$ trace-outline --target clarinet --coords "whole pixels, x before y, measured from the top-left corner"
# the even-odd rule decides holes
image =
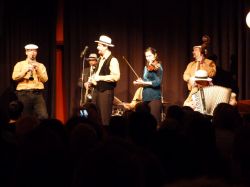
[[[33,73],[34,66],[33,63],[35,60],[33,56],[30,62],[29,60],[29,64],[32,66],[32,70],[30,70],[30,75],[29,80],[33,81],[34,80]]]

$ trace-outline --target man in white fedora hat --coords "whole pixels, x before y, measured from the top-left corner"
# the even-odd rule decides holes
[[[109,125],[109,121],[112,114],[112,110],[114,95],[114,90],[118,81],[120,78],[120,72],[119,63],[117,59],[111,54],[110,47],[115,47],[113,46],[111,38],[105,35],[101,35],[97,41],[96,39],[98,54],[100,55],[99,62],[95,75],[93,76],[92,83],[96,85],[95,87],[94,96],[94,101],[100,112],[102,120],[102,124],[105,125]]]
[[[25,46],[26,59],[15,64],[14,69],[12,75],[12,79],[17,82],[16,92],[18,100],[22,102],[24,106],[23,111],[23,115],[33,115],[40,119],[44,119],[48,118],[48,115],[45,101],[43,96],[44,84],[48,79],[47,72],[45,66],[41,63],[36,61],[38,46],[34,44],[29,44]]]

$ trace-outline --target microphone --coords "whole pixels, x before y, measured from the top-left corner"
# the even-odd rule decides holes
[[[80,57],[81,58],[84,56],[88,49],[88,46],[85,46],[84,50],[81,52]]]

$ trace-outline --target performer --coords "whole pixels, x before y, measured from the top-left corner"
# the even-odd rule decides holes
[[[13,70],[12,79],[17,82],[16,92],[17,94],[18,100],[22,102],[24,106],[23,111],[23,115],[35,115],[39,119],[43,119],[48,118],[48,115],[45,101],[43,97],[44,84],[48,79],[47,72],[45,66],[41,63],[36,61],[38,46],[34,44],[29,44],[25,46],[25,50],[27,58],[24,60],[16,63]]]
[[[123,105],[126,110],[134,110],[136,105],[141,102],[142,102],[142,95],[143,87],[141,87],[137,88],[137,89],[131,102],[129,103],[125,103],[124,101]]]
[[[195,73],[195,75],[193,79],[196,86],[194,87],[193,88],[190,92],[186,100],[185,100],[183,105],[186,106],[188,106],[191,107],[194,111],[196,107],[196,104],[192,97],[192,95],[199,91],[199,89],[204,87],[213,85],[212,80],[212,78],[208,77],[208,75],[207,71],[203,70],[197,70]]]
[[[81,102],[81,106],[82,105],[87,102],[93,102],[93,96],[94,86],[91,81],[91,80],[95,73],[97,68],[98,62],[97,54],[93,53],[92,52],[86,60],[87,62],[88,60],[89,66],[85,68],[84,68],[83,72],[83,76],[82,75],[80,79],[79,77],[78,86],[85,90],[82,92],[83,96],[82,94],[83,101]],[[83,77],[83,81],[82,80]]]
[[[142,95],[143,87],[139,87],[139,89],[138,87],[131,102],[127,103],[129,102],[124,102],[119,99],[118,97],[114,96],[114,100],[113,105],[118,106],[122,106],[124,110],[135,110],[135,106],[139,103],[142,102]]]
[[[207,59],[207,47],[210,41],[210,40],[209,36],[206,35],[202,37],[203,44],[198,46],[194,46],[193,49],[193,53],[194,61],[190,62],[187,66],[185,72],[184,70],[183,79],[187,82],[188,90],[191,91],[192,89],[192,88],[196,87],[194,78],[195,74],[196,71],[201,69],[207,71],[208,75],[208,77],[212,78],[215,76],[216,72],[216,67],[215,62],[209,59]]]
[[[117,59],[112,54],[109,48],[110,47],[115,47],[113,46],[111,38],[105,35],[100,35],[99,40],[95,41],[97,44],[97,48],[99,56],[100,54],[100,59],[97,70],[91,81],[95,86],[94,94],[95,96],[95,103],[99,110],[101,115],[103,125],[107,126],[108,124],[109,126],[109,121],[112,113],[112,109],[114,96],[114,90],[118,81],[119,81],[120,77],[120,72],[119,63]]]
[[[158,59],[156,49],[152,48],[153,47],[148,47],[145,51],[146,65],[144,68],[143,75],[143,79],[140,78],[133,82],[135,86],[136,85],[141,86],[143,87],[142,96],[142,101],[148,104],[150,108],[151,112],[151,113],[155,118],[157,121],[158,125],[160,124],[161,114],[162,105],[161,100],[161,86],[163,70],[162,66]]]

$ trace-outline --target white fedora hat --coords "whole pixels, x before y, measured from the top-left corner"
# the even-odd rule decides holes
[[[111,38],[105,35],[101,35],[99,39],[100,40],[98,40],[94,42],[100,43],[104,45],[111,46],[109,47],[114,47],[114,44],[113,46]]]
[[[36,49],[38,49],[38,46],[34,44],[27,44],[27,46],[26,44],[24,48],[27,50]]]
[[[208,78],[208,74],[207,71],[203,70],[197,70],[195,73],[194,81],[212,81],[212,80],[209,76]]]

